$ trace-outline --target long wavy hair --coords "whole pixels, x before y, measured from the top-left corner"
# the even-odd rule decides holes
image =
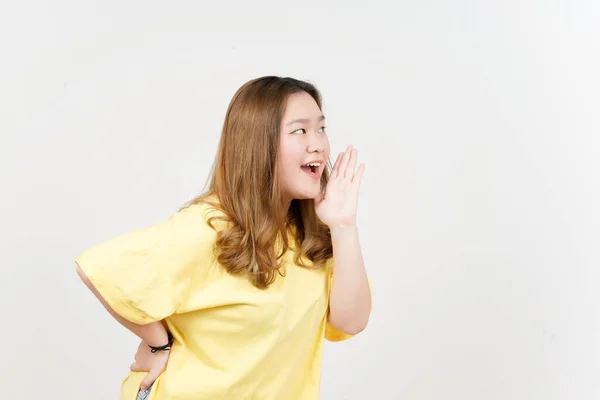
[[[287,77],[266,76],[249,81],[237,90],[228,106],[217,152],[206,191],[189,202],[187,206],[203,202],[220,211],[219,215],[208,218],[209,225],[217,231],[216,253],[218,262],[230,273],[236,275],[247,275],[255,286],[264,289],[274,282],[277,274],[283,275],[280,268],[282,257],[291,246],[288,233],[294,238],[295,263],[306,268],[321,268],[332,255],[331,235],[329,229],[315,214],[313,199],[285,201],[282,192],[278,163],[280,128],[288,98],[294,93],[307,92],[322,109],[321,93],[310,83]],[[329,159],[321,177],[321,189],[323,192],[329,178],[331,165]],[[216,230],[213,221],[224,221],[228,228]],[[305,263],[304,257],[311,261]]]

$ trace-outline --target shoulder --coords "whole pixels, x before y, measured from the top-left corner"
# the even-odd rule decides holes
[[[140,241],[143,239],[138,248],[143,251],[157,264],[171,265],[171,269],[185,273],[189,273],[185,268],[207,263],[212,260],[214,248],[218,237],[217,230],[210,226],[209,220],[215,211],[208,205],[204,203],[194,203],[186,206],[171,214],[160,222],[140,232]]]

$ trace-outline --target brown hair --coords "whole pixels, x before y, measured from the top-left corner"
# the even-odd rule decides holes
[[[299,92],[307,92],[322,109],[321,94],[312,84],[287,77],[266,76],[246,82],[234,95],[228,107],[215,160],[212,169],[208,190],[191,201],[189,205],[203,202],[221,211],[223,215],[210,217],[207,222],[216,230],[211,221],[216,220],[227,222],[229,228],[218,231],[216,246],[217,260],[231,274],[247,274],[254,285],[260,288],[267,288],[275,279],[280,267],[280,259],[290,246],[288,239],[288,228],[294,235],[296,250],[294,260],[299,266],[320,268],[333,255],[329,228],[320,221],[315,212],[313,200],[293,200],[288,208],[282,196],[278,166],[278,154],[281,122],[289,96]],[[321,191],[326,186],[331,168],[329,160],[321,178]],[[302,262],[303,255],[311,261],[312,266]],[[216,195],[216,202],[210,199]]]

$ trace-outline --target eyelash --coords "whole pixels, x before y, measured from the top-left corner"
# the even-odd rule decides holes
[[[326,128],[327,127],[323,126],[318,130],[322,130],[323,133],[326,133]],[[293,133],[299,132],[300,131],[304,131],[305,134],[305,129],[303,128],[297,130],[292,132]]]

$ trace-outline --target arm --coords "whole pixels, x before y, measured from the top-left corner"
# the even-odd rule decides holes
[[[168,218],[145,228],[133,230],[103,242],[87,250],[76,258],[77,270],[78,275],[106,309],[120,324],[142,339],[135,356],[135,361],[130,368],[132,372],[147,372],[140,385],[140,389],[147,389],[167,368],[170,350],[152,352],[149,346],[158,347],[166,345],[169,341],[169,337],[165,322],[166,317],[174,314],[183,301],[198,265],[202,265],[208,249],[212,249],[213,236],[207,236],[211,228],[204,222],[204,215],[198,207],[189,207],[172,215]]]
[[[362,163],[356,172],[357,150],[350,144],[344,153],[340,153],[332,169],[324,195],[320,194],[315,198],[315,211],[322,222],[328,226],[331,234],[333,253],[333,279],[330,290],[329,311],[329,323],[342,332],[352,335],[362,331],[367,325],[371,308],[371,292],[363,261],[356,222],[356,216],[360,181],[365,168]]]
[[[168,336],[166,328],[161,321],[154,322],[144,325],[139,325],[127,320],[114,311],[107,303],[93,285],[79,265],[77,263],[77,273],[84,283],[97,298],[111,315],[123,326],[132,332],[149,345],[154,346],[162,346],[168,342]]]
[[[346,226],[332,227],[331,232],[334,260],[334,267],[333,281],[331,286],[329,306],[329,321],[334,327],[347,334],[354,335],[364,330],[367,325],[371,308],[371,294],[360,246],[357,225]]]

